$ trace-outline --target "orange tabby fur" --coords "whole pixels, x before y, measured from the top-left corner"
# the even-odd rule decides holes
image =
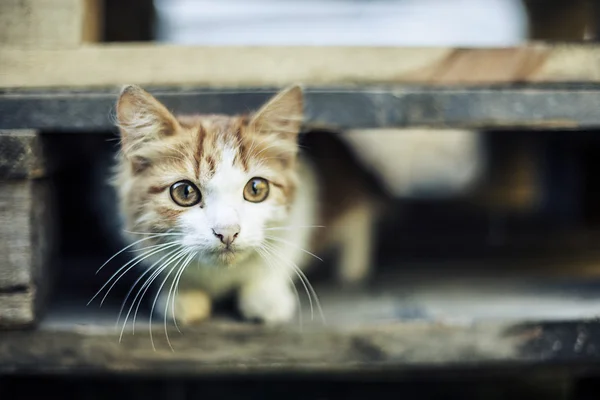
[[[163,282],[165,294],[159,293],[157,311],[187,323],[207,318],[211,305],[202,299],[218,298],[229,293],[237,293],[239,309],[244,317],[274,323],[287,321],[294,315],[296,300],[290,286],[290,280],[310,263],[309,251],[325,251],[325,245],[341,248],[339,275],[346,282],[359,282],[367,276],[370,264],[371,242],[371,225],[377,212],[368,189],[357,176],[355,164],[348,164],[352,169],[345,172],[325,157],[315,158],[311,161],[299,154],[297,139],[301,126],[303,109],[302,90],[296,85],[279,93],[257,112],[249,116],[199,115],[175,117],[161,103],[139,87],[127,85],[121,93],[117,106],[117,117],[122,138],[122,148],[114,178],[126,231],[142,233],[148,240],[144,245],[168,246],[165,238],[174,239],[175,248],[193,255],[191,259],[162,250],[148,259],[154,269],[163,268],[154,278]],[[187,208],[177,205],[169,196],[170,185],[183,180],[192,182],[204,196],[198,205]],[[270,186],[268,198],[260,204],[246,203],[242,197],[243,183],[254,176],[266,179]],[[226,251],[210,232],[217,225],[225,223],[238,228],[239,236]],[[138,234],[129,233],[125,237],[131,242],[141,238]],[[177,299],[171,293],[175,284],[181,289]],[[322,221],[328,224],[323,230],[312,229]]]

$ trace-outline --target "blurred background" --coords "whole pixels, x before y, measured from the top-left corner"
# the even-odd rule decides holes
[[[153,36],[157,41],[171,43],[203,45],[231,45],[254,46],[258,45],[365,46],[439,46],[484,47],[517,45],[527,39],[527,16],[525,7],[520,0],[396,0],[350,1],[333,0],[325,1],[227,1],[155,0],[156,16]]]

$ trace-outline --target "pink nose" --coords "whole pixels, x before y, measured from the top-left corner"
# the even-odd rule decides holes
[[[218,238],[219,238],[222,243],[229,247],[239,235],[240,229],[239,225],[229,225],[231,226],[216,227],[212,229],[213,234]]]

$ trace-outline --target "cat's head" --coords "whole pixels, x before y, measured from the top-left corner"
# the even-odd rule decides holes
[[[265,241],[265,229],[282,224],[287,217],[294,200],[297,185],[296,160],[298,150],[297,137],[301,126],[303,111],[303,95],[299,86],[294,86],[280,92],[255,113],[248,116],[200,115],[177,117],[150,94],[137,86],[127,86],[122,91],[117,104],[117,120],[121,135],[121,146],[115,183],[120,199],[120,206],[128,231],[146,234],[164,234],[155,241],[167,242],[196,253],[201,261],[214,264],[230,264],[242,259]]]

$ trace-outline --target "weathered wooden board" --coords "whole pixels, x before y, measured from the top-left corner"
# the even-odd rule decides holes
[[[99,17],[101,10],[101,0],[1,0],[0,5],[0,46],[23,48],[71,48],[80,46],[84,41],[92,42],[97,40],[100,33]]]
[[[56,228],[52,219],[52,193],[48,182],[44,180],[0,180],[0,327],[16,327],[34,324],[45,305],[44,301],[51,284],[52,255],[55,249],[53,243],[55,239],[54,229]]]
[[[600,127],[600,85],[590,84],[584,87],[573,85],[482,88],[414,87],[399,86],[348,88],[310,86],[306,88],[305,112],[307,125],[313,127],[354,128],[383,128],[418,127],[484,129],[504,128],[551,129],[586,129]],[[0,129],[37,129],[51,131],[70,131],[76,133],[114,129],[114,120],[112,116],[119,88],[89,90],[7,90],[0,93]],[[176,113],[243,113],[257,108],[276,92],[276,88],[218,89],[172,87],[168,88],[145,87]]]
[[[26,180],[0,182],[0,288],[7,290],[23,289],[32,286],[34,270],[32,263],[32,258],[34,251],[32,240],[32,230],[39,221],[32,221],[32,207],[37,198],[34,193],[38,182]]]
[[[136,332],[135,337],[127,333],[119,344],[118,333],[73,326],[67,330],[42,329],[36,332],[0,332],[0,371],[5,373],[32,370],[44,372],[70,372],[76,369],[111,372],[210,374],[220,373],[277,372],[335,372],[373,370],[389,367],[440,365],[451,363],[493,362],[513,360],[517,355],[518,338],[502,336],[503,326],[480,326],[467,328],[426,324],[395,324],[348,330],[326,329],[301,332],[297,329],[279,328],[266,328],[249,324],[215,322],[192,329],[186,329],[184,335],[171,330],[170,337],[174,352],[168,347],[163,330],[155,330],[156,352],[152,347],[147,331]]]
[[[548,278],[546,273],[528,273],[525,264],[473,262],[470,266],[440,262],[435,265],[414,261],[395,265],[400,268],[386,274],[379,271],[368,287],[351,289],[324,282],[314,282],[326,321],[322,322],[317,313],[312,321],[309,304],[300,284],[301,317],[285,325],[269,327],[238,321],[228,308],[216,307],[214,318],[196,326],[168,327],[171,349],[165,335],[164,320],[156,315],[150,327],[148,321],[152,295],[137,313],[134,332],[131,312],[120,343],[121,324],[125,316],[117,323],[121,303],[130,287],[126,285],[120,293],[111,292],[101,307],[99,299],[85,306],[102,282],[86,291],[85,285],[91,279],[76,278],[74,287],[60,291],[53,306],[35,332],[0,332],[0,372],[46,372],[53,373],[90,372],[210,375],[219,373],[288,372],[318,373],[399,370],[428,367],[484,367],[493,365],[515,367],[588,358],[594,362],[600,361],[600,323],[593,320],[600,304],[597,286],[587,279]],[[70,260],[79,271],[87,269],[92,277],[100,261],[88,259]],[[506,264],[515,266],[512,273],[506,273]],[[118,264],[109,267],[108,275],[118,268]]]
[[[42,140],[37,131],[27,130],[17,130],[13,131],[0,131],[0,180],[13,179],[34,179],[46,176],[46,172],[47,159],[44,154]]]
[[[598,362],[598,322],[513,324],[509,322],[467,325],[425,322],[399,322],[349,328],[327,327],[301,330],[288,327],[266,327],[244,323],[213,321],[178,333],[174,328],[169,331],[171,351],[161,326],[154,330],[154,350],[147,330],[138,330],[134,336],[127,332],[120,341],[115,329],[75,323],[58,327],[43,326],[33,331],[0,331],[0,373],[7,374],[29,372],[57,374],[94,373],[206,376],[221,374],[349,373],[356,372],[409,371],[426,367],[449,368],[514,368],[538,365],[556,365],[561,362],[585,361],[592,363]]]
[[[516,83],[527,82],[600,82],[600,48],[588,46],[553,46],[534,44],[517,48],[493,49],[413,48],[331,47],[195,47],[143,44],[86,45],[76,49],[24,49],[0,47],[0,87],[10,88],[111,86],[129,83],[144,85],[201,85],[210,87],[280,86],[298,82],[310,85],[403,84],[435,84],[439,85]]]
[[[52,192],[49,181],[45,178],[48,172],[41,136],[35,131],[0,131],[0,326],[18,326],[30,324],[34,321],[48,286],[49,272],[53,249],[52,240],[55,236],[52,231],[56,228],[51,217],[53,213]]]
[[[50,270],[52,261],[54,233],[55,225],[51,218],[53,205],[49,182],[42,180],[2,180],[0,184],[0,326],[9,326],[33,323],[36,312],[43,301],[51,278]]]

